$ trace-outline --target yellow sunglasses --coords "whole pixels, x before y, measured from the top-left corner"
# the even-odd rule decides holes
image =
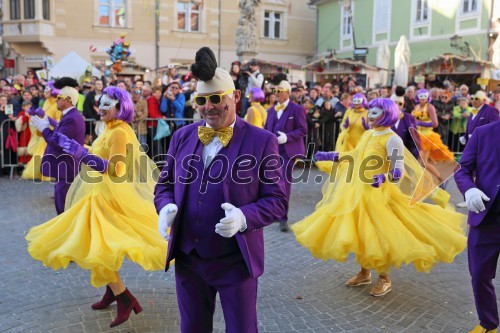
[[[57,100],[66,99],[71,99],[71,97],[59,94],[58,96],[57,94]]]
[[[288,92],[288,90],[280,89],[273,89],[273,93],[277,94],[276,93]]]
[[[228,90],[223,92],[219,94],[215,94],[204,96],[202,96],[196,95],[194,99],[197,105],[202,106],[206,105],[207,100],[211,100],[210,101],[211,104],[216,105],[220,104],[222,101],[223,96],[227,95],[232,92],[236,90],[234,89],[230,89]]]

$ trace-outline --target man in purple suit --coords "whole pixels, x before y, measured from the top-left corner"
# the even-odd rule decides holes
[[[267,119],[264,128],[277,136],[279,145],[279,153],[283,160],[282,174],[285,180],[285,190],[288,202],[290,197],[293,168],[297,158],[305,158],[305,148],[304,139],[307,134],[307,123],[304,109],[300,106],[290,100],[291,85],[283,79],[274,89],[278,103],[269,109]],[[279,219],[281,231],[286,232],[288,229],[288,205],[285,214]]]
[[[212,332],[216,297],[219,292],[226,325],[226,332],[257,332],[257,321],[256,306],[258,277],[262,275],[264,267],[264,251],[263,228],[284,215],[287,204],[279,161],[277,137],[270,133],[246,123],[236,115],[236,105],[242,94],[235,87],[232,78],[226,70],[217,67],[215,56],[209,48],[203,47],[196,53],[196,62],[191,69],[198,82],[195,100],[204,121],[183,127],[174,133],[160,178],[155,190],[155,205],[159,215],[159,231],[169,241],[166,270],[168,270],[170,261],[175,258],[175,277],[182,332]]]
[[[79,94],[77,89],[78,85],[77,81],[70,78],[64,77],[54,83],[55,88],[61,89],[57,99],[57,107],[63,114],[61,120],[57,123],[43,114],[37,113],[39,115],[31,117],[31,124],[41,132],[47,144],[41,164],[41,172],[43,176],[55,178],[54,195],[55,205],[57,214],[64,212],[64,207],[67,193],[72,182],[78,172],[79,166],[73,157],[63,152],[62,148],[57,144],[57,137],[56,133],[61,133],[83,145],[85,133],[85,124],[84,119],[76,107],[78,100]],[[54,130],[49,129],[52,124]]]
[[[480,90],[478,90],[471,98],[472,103],[473,107],[471,116],[468,118],[466,128],[466,133],[458,139],[462,145],[466,145],[468,141],[475,129],[479,127],[499,120],[499,115],[497,110],[486,103],[487,99],[486,93]],[[466,202],[461,202],[457,204],[457,207],[462,208],[467,207]]]
[[[468,222],[470,226],[468,238],[468,248],[469,268],[472,279],[472,286],[478,315],[480,323],[472,332],[496,332],[499,322],[497,303],[492,281],[495,276],[500,248],[500,148],[496,139],[500,130],[500,121],[476,128],[468,141],[460,161],[461,168],[455,173],[455,180],[460,191],[464,194],[469,211]]]
[[[466,144],[474,131],[477,127],[491,123],[499,120],[499,113],[497,109],[490,106],[486,103],[487,99],[486,93],[480,90],[479,90],[471,97],[472,105],[473,105],[472,114],[468,119],[466,129],[466,133],[460,138],[460,142],[464,145]]]

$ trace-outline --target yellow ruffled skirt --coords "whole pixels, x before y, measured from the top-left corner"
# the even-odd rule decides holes
[[[31,229],[26,237],[29,244],[28,251],[33,258],[42,261],[44,265],[56,270],[67,267],[71,261],[83,268],[91,271],[91,285],[98,287],[116,281],[115,272],[119,271],[125,258],[137,263],[146,270],[163,270],[165,266],[167,243],[157,231],[157,215],[152,200],[152,190],[149,199],[139,192],[133,183],[114,183],[105,175],[100,183],[82,182],[78,175],[68,194],[65,212],[49,221]],[[90,179],[100,176],[94,170]]]
[[[28,152],[32,157],[25,167],[20,178],[28,180],[36,180],[49,181],[52,179],[50,177],[46,177],[41,174],[41,161],[45,151],[47,144],[43,137],[37,135],[35,130],[32,134],[28,148]]]
[[[430,204],[420,202],[413,206],[409,204],[410,198],[401,192],[395,184],[385,183],[378,190],[365,183],[361,196],[353,208],[337,212],[332,210],[332,206],[340,207],[338,202],[331,204],[319,205],[317,210],[291,227],[299,243],[310,250],[315,257],[325,260],[332,259],[344,262],[351,252],[356,256],[356,260],[364,269],[373,269],[380,273],[387,273],[391,267],[413,264],[417,271],[428,272],[438,262],[450,263],[466,248],[466,238],[464,230],[466,220],[464,215]],[[345,196],[332,199],[335,201],[344,200]],[[351,205],[346,200],[345,205]]]

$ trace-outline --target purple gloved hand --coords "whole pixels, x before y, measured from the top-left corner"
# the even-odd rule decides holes
[[[362,124],[365,129],[365,130],[369,130],[370,129],[370,125],[368,124],[367,123],[364,117],[362,117]]]
[[[339,158],[339,153],[337,152],[329,152],[319,151],[314,155],[314,159],[317,161],[329,161],[338,162]]]
[[[58,143],[63,149],[63,151],[71,155],[78,161],[79,161],[85,156],[88,154],[88,151],[81,145],[73,139],[68,139],[65,135],[58,133],[59,134],[57,138],[58,142]]]
[[[433,122],[429,122],[417,121],[417,126],[424,127],[432,127],[430,128],[434,127],[432,123]]]
[[[396,168],[392,170],[391,170],[388,175],[388,180],[391,182],[398,182],[401,178],[403,175],[402,169]]]
[[[37,116],[41,118],[43,118],[45,115],[45,113],[43,109],[39,107],[40,108],[34,109],[36,108],[32,107],[28,110],[28,114],[32,116]]]
[[[63,148],[63,144],[67,141],[69,141],[69,138],[63,134],[59,132],[55,132],[53,135],[53,140],[59,147]]]
[[[73,156],[76,162],[82,162],[86,164],[90,167],[99,172],[104,173],[107,169],[109,162],[108,160],[103,159],[97,155],[89,154],[87,149],[80,145],[79,143],[72,139],[67,138],[64,134],[56,133],[58,141],[63,149],[63,151]]]
[[[347,129],[349,126],[349,118],[347,117],[343,125],[342,126]]]
[[[386,180],[386,178],[385,174],[379,174],[374,176],[374,181],[371,185],[372,187],[379,188]]]

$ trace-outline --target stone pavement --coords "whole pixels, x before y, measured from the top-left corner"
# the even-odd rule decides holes
[[[353,289],[345,287],[345,281],[359,270],[353,258],[344,263],[317,260],[296,242],[291,232],[281,233],[275,224],[265,230],[266,252],[266,270],[259,283],[258,311],[260,332],[355,332],[360,333],[391,332],[465,332],[477,323],[465,252],[458,256],[454,264],[443,264],[434,268],[430,274],[416,273],[412,267],[405,267],[392,273],[393,291],[382,298],[369,297],[370,285]],[[65,270],[55,272],[32,259],[27,252],[24,237],[29,228],[48,220],[55,215],[51,195],[52,185],[45,183],[41,184],[2,177],[0,181],[1,210],[0,217],[0,332],[179,332],[179,314],[176,301],[173,272],[146,272],[133,263],[125,262],[120,272],[127,286],[142,304],[143,312],[138,315],[132,314],[129,321],[113,330],[108,327],[116,313],[116,305],[101,311],[92,311],[89,305],[99,299],[105,288],[95,289],[89,285],[89,273],[72,264]],[[313,169],[309,183],[294,185],[289,214],[291,221],[296,221],[313,211],[315,204],[321,197],[321,186],[313,181],[319,174]],[[224,332],[224,320],[218,303],[215,319],[215,332]],[[461,199],[453,180],[448,186],[454,204]]]

